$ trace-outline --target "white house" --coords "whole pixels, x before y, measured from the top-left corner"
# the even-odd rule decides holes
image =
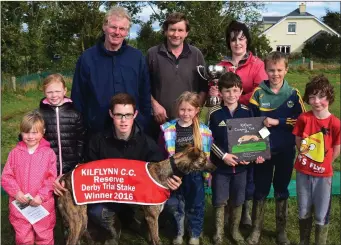
[[[324,32],[340,37],[340,34],[321,21],[316,17],[306,11],[306,5],[303,3],[301,3],[298,8],[288,14],[284,16],[273,16],[269,17],[263,16],[261,23],[263,32],[258,36],[266,35],[270,42],[272,49],[286,53],[299,52],[302,50],[306,41],[315,39],[319,35]]]

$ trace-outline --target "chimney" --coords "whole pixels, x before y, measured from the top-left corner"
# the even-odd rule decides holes
[[[301,3],[299,6],[299,10],[300,14],[305,14],[306,10],[306,6],[305,3]]]

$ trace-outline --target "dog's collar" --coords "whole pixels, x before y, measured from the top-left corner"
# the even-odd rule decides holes
[[[175,164],[174,157],[172,156],[169,158],[171,167],[173,172],[173,175],[175,175],[181,178],[181,176],[182,178],[185,174],[179,170]]]

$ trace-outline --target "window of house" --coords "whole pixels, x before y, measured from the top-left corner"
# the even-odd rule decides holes
[[[286,46],[286,52],[284,53],[290,54],[290,46]]]
[[[296,22],[289,22],[288,25],[288,33],[296,33]]]
[[[287,54],[290,54],[291,49],[290,45],[277,45],[276,50],[277,51]]]

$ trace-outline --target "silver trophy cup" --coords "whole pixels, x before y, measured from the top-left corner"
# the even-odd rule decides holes
[[[201,65],[199,66],[197,66],[197,70],[200,76],[204,79],[208,81],[209,83],[212,82],[211,86],[215,86],[217,85],[217,81],[213,81],[213,80],[218,79],[225,73],[226,73],[226,70],[224,66],[216,65],[209,65],[207,68]],[[216,105],[220,104],[220,98],[217,96],[208,96],[206,103],[207,108],[208,107],[212,107]]]

